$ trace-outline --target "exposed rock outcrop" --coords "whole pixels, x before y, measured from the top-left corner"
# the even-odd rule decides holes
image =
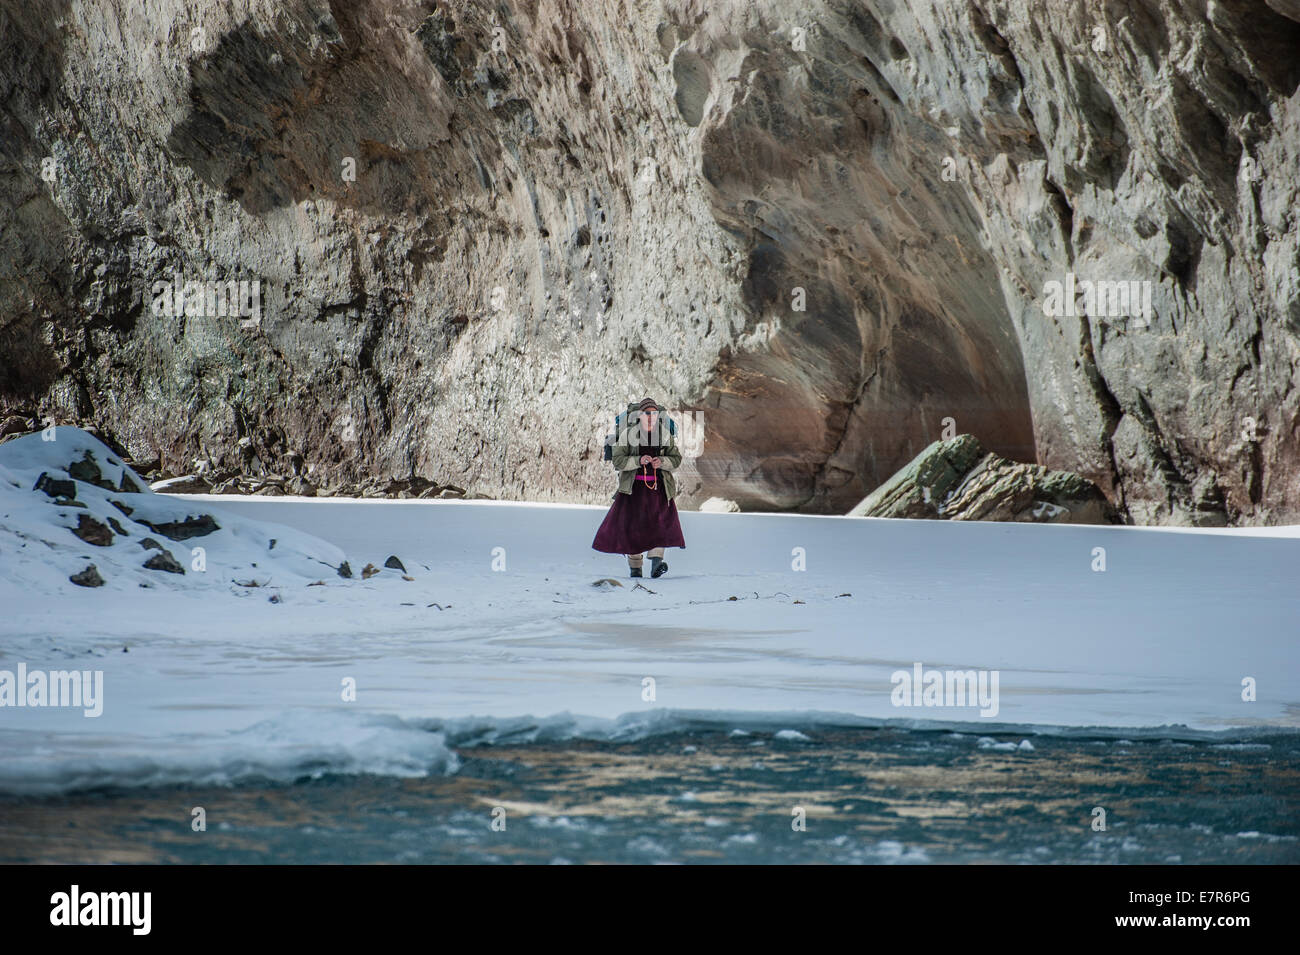
[[[34,490],[41,491],[50,497],[66,502],[76,500],[76,488],[75,481],[70,479],[60,479],[52,477],[47,473],[43,472],[38,478]]]
[[[606,503],[613,480],[599,453],[611,410],[649,393],[704,428],[680,474],[684,507],[720,495],[743,507],[844,512],[952,425],[1005,457],[1083,474],[1136,522],[1300,520],[1300,222],[1294,213],[1300,178],[1300,17],[1292,0],[1256,4],[1191,0],[754,0],[745,3],[428,0],[250,0],[237,4],[103,0],[0,1],[0,411],[96,425],[130,452],[172,474],[292,475],[317,488],[421,474],[497,497]],[[215,286],[175,314],[175,289],[234,280],[233,315]],[[1054,303],[1049,283],[1111,282],[1107,293]],[[1150,312],[1134,317],[1115,296],[1129,281]]]
[[[1091,524],[1117,523],[1118,517],[1099,488],[1077,475],[1011,461],[986,451],[972,435],[961,435],[946,441],[937,441],[851,510],[849,516]]]
[[[207,514],[202,514],[197,516],[187,516],[184,520],[154,523],[146,520],[136,518],[137,522],[164,536],[176,541],[181,541],[196,537],[206,536],[220,529],[213,517]]]
[[[77,527],[70,529],[73,534],[82,540],[93,545],[103,547],[111,546],[114,540],[114,533],[109,527],[86,514],[79,514]]]
[[[274,574],[278,585],[305,585],[319,577],[322,566],[346,566],[343,552],[326,541],[290,528],[219,510],[194,516],[189,502],[144,490],[131,493],[129,508],[116,498],[121,487],[144,483],[116,453],[88,433],[60,426],[47,435],[28,435],[0,444],[0,546],[6,584],[56,597],[73,584],[136,593],[138,588],[226,593],[231,574],[252,569],[262,575]],[[198,539],[175,552],[144,532],[148,528],[179,542]],[[52,497],[46,485],[57,482],[65,493]],[[87,545],[96,548],[91,565]]]
[[[143,566],[148,569],[157,570],[180,575],[185,575],[185,569],[169,551],[160,548],[160,552],[149,557]]]
[[[81,571],[75,574],[69,575],[69,580],[76,585],[90,588],[103,586],[104,582],[97,568],[94,564],[89,564]]]
[[[340,481],[319,487],[299,475],[287,478],[276,474],[246,475],[226,473],[210,474],[204,475],[196,474],[165,478],[160,477],[150,485],[155,492],[171,494],[209,494],[230,495],[375,498],[400,499],[458,498],[485,499],[487,495],[451,484],[444,485],[416,476],[405,478],[387,478],[371,477],[359,482]]]

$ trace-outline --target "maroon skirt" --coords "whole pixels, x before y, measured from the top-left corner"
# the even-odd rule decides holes
[[[650,490],[646,482],[634,478],[632,494],[616,493],[614,501],[597,532],[592,547],[599,552],[628,555],[637,554],[658,547],[685,547],[675,501],[668,500],[662,480],[656,490]]]

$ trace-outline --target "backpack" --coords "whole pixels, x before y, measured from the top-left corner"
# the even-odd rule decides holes
[[[618,441],[631,416],[637,413],[638,405],[634,403],[630,403],[625,412],[615,416],[614,433],[605,435],[603,456],[605,461],[612,463],[612,448]],[[663,416],[667,423],[669,434],[675,437],[677,432],[675,422],[671,417]]]

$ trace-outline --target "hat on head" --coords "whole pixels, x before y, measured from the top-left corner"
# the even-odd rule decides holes
[[[638,405],[637,408],[638,412],[644,411],[653,409],[657,411],[661,409],[654,400],[646,396]]]

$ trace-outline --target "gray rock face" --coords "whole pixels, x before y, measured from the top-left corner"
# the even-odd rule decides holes
[[[684,507],[720,495],[747,509],[846,510],[952,426],[1005,457],[1083,474],[1136,522],[1300,520],[1298,185],[1300,181],[1300,23],[1293,0],[1254,4],[1160,0],[1082,4],[1067,0],[836,0],[584,5],[580,17],[545,2],[254,0],[233,4],[116,0],[0,1],[0,410],[97,425],[139,460],[158,460],[169,473],[295,474],[317,487],[418,475],[496,497],[606,503],[614,478],[599,453],[613,411],[649,393],[685,419],[700,451],[679,470]],[[222,284],[175,314],[175,289],[234,280],[233,316]]]
[[[946,441],[937,441],[851,510],[849,516],[1090,524],[1117,523],[1118,515],[1098,488],[1075,473],[1049,471],[1041,466],[1013,462],[987,451],[970,435],[961,435]]]

